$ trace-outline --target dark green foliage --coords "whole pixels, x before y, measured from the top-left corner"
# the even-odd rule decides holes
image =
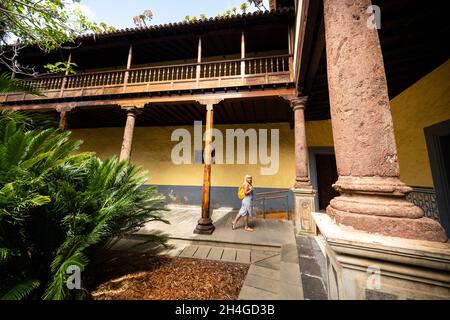
[[[136,231],[147,221],[160,220],[159,213],[163,204],[163,198],[154,188],[142,189],[147,175],[137,167],[125,161],[120,162],[115,158],[103,161],[88,153],[73,154],[82,142],[69,140],[70,132],[60,132],[56,129],[34,130],[26,129],[34,124],[26,116],[2,112],[0,116],[0,299],[42,298],[47,299],[71,299],[83,297],[83,290],[69,290],[66,285],[69,275],[67,271],[69,266],[78,266],[82,271],[98,248],[109,245],[113,240]]]

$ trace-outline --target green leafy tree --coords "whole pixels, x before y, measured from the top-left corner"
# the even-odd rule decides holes
[[[57,62],[53,64],[47,64],[43,66],[43,67],[49,71],[49,73],[63,73],[72,74],[76,74],[75,68],[79,67],[76,63],[70,62]]]
[[[34,45],[46,52],[69,45],[73,42],[74,38],[82,34],[92,32],[97,33],[115,29],[108,26],[104,23],[97,23],[89,21],[77,5],[81,0],[46,0],[42,1],[32,0],[2,0],[0,4],[0,64],[5,68],[17,73],[32,74],[36,74],[35,67],[21,65],[18,60],[20,50],[25,46]]]

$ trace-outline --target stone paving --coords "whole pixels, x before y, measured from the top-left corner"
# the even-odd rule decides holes
[[[254,228],[254,232],[247,232],[243,230],[243,220],[239,222],[236,230],[231,230],[231,223],[235,216],[236,212],[229,209],[223,209],[213,210],[211,217],[215,226],[215,232],[211,235],[201,235],[193,233],[201,213],[200,208],[194,207],[172,207],[171,210],[164,214],[164,218],[171,223],[167,224],[158,221],[148,222],[138,233],[139,235],[158,234],[166,234],[172,239],[191,240],[197,242],[212,242],[227,243],[235,245],[252,246],[280,247],[281,245],[290,241],[294,241],[292,237],[293,230],[291,222],[278,220],[268,220],[256,218],[252,219],[252,224]]]
[[[238,299],[246,300],[257,299],[303,299],[300,278],[300,270],[297,263],[288,261],[289,255],[285,256],[282,250],[273,250],[269,251],[254,249],[240,249],[225,247],[221,247],[197,245],[189,245],[182,249],[178,256],[188,258],[207,259],[238,263],[251,264]],[[290,254],[289,250],[284,249],[286,253]]]
[[[171,223],[152,222],[148,224],[137,233],[135,238],[118,243],[114,249],[135,248],[142,251],[141,245],[147,236],[155,234],[166,234],[169,238],[169,247],[158,247],[159,254],[198,259],[205,259],[230,262],[250,264],[249,270],[238,298],[244,300],[259,299],[263,300],[268,299],[298,300],[305,299],[325,299],[323,288],[323,280],[319,280],[317,273],[320,268],[318,264],[314,265],[315,254],[313,245],[316,241],[312,238],[295,237],[294,229],[291,221],[252,219],[252,223],[255,228],[255,232],[245,232],[242,227],[235,230],[231,230],[231,222],[236,212],[228,210],[215,210],[212,215],[216,229],[213,235],[198,235],[191,233],[194,229],[201,211],[196,208],[173,208],[164,216]]]

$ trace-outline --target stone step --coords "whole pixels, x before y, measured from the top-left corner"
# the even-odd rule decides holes
[[[276,300],[277,298],[277,294],[267,291],[248,286],[244,285],[241,290],[238,299],[243,300]]]
[[[290,236],[289,241],[281,246],[280,263],[280,280],[279,287],[278,298],[284,300],[303,300],[304,298],[301,274],[300,270],[298,252],[297,245],[294,233]]]
[[[251,252],[250,250],[225,247],[208,246],[200,245],[189,245],[184,247],[184,249],[180,250],[179,257],[188,258],[203,259],[220,261],[237,263],[250,264],[251,262]]]

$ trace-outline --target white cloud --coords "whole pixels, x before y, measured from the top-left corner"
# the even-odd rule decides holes
[[[69,10],[77,10],[81,11],[86,18],[91,21],[95,20],[96,19],[96,15],[95,13],[88,5],[80,3],[72,3],[68,6]]]

